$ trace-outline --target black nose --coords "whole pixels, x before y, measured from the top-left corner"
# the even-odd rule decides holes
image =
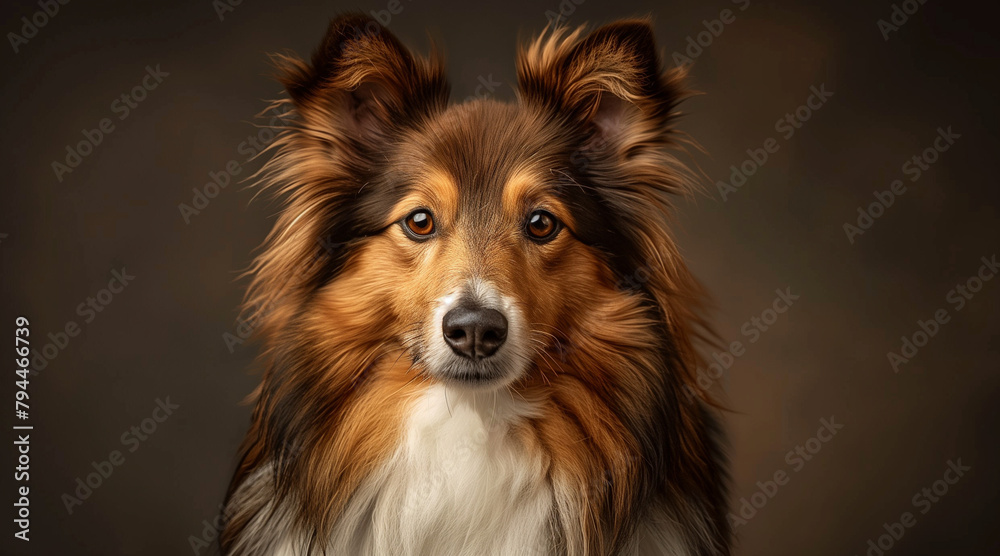
[[[476,360],[482,359],[493,355],[506,340],[508,321],[498,310],[461,305],[448,311],[443,317],[442,326],[445,340],[456,354]]]

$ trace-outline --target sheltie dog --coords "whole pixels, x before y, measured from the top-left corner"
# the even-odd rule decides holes
[[[281,212],[252,269],[246,305],[261,347],[265,375],[255,394],[252,421],[227,498],[222,549],[231,555],[464,556],[729,555],[731,545],[724,457],[715,404],[694,379],[699,360],[695,345],[712,336],[703,320],[703,294],[671,239],[666,216],[674,197],[688,193],[697,179],[675,157],[685,144],[674,127],[678,102],[687,96],[683,69],[663,70],[648,20],[625,20],[593,30],[550,28],[518,51],[516,103],[481,99],[453,106],[440,55],[416,56],[371,17],[349,14],[334,19],[310,63],[288,54],[275,57],[288,98],[275,103],[287,116],[260,179],[281,201]]]

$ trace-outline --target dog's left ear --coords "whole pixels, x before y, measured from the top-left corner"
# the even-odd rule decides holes
[[[652,29],[648,20],[624,20],[600,28],[581,39],[582,28],[569,32],[565,29],[557,29],[541,36],[518,53],[518,74],[521,102],[538,105],[567,117],[580,126],[588,136],[586,143],[593,145],[617,145],[623,154],[630,150],[623,143],[662,141],[666,139],[675,106],[685,95],[682,84],[684,69],[662,72]]]

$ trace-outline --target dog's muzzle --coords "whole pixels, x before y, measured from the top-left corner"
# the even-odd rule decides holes
[[[452,293],[437,300],[433,316],[426,322],[426,349],[423,361],[429,373],[446,382],[474,388],[495,388],[508,384],[523,375],[528,364],[527,337],[523,316],[513,299],[504,295],[489,283],[478,280],[468,280]]]

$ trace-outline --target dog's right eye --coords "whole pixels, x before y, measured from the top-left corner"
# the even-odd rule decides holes
[[[404,231],[413,239],[418,240],[425,240],[435,232],[435,227],[432,214],[427,209],[418,209],[408,215],[402,223]]]

